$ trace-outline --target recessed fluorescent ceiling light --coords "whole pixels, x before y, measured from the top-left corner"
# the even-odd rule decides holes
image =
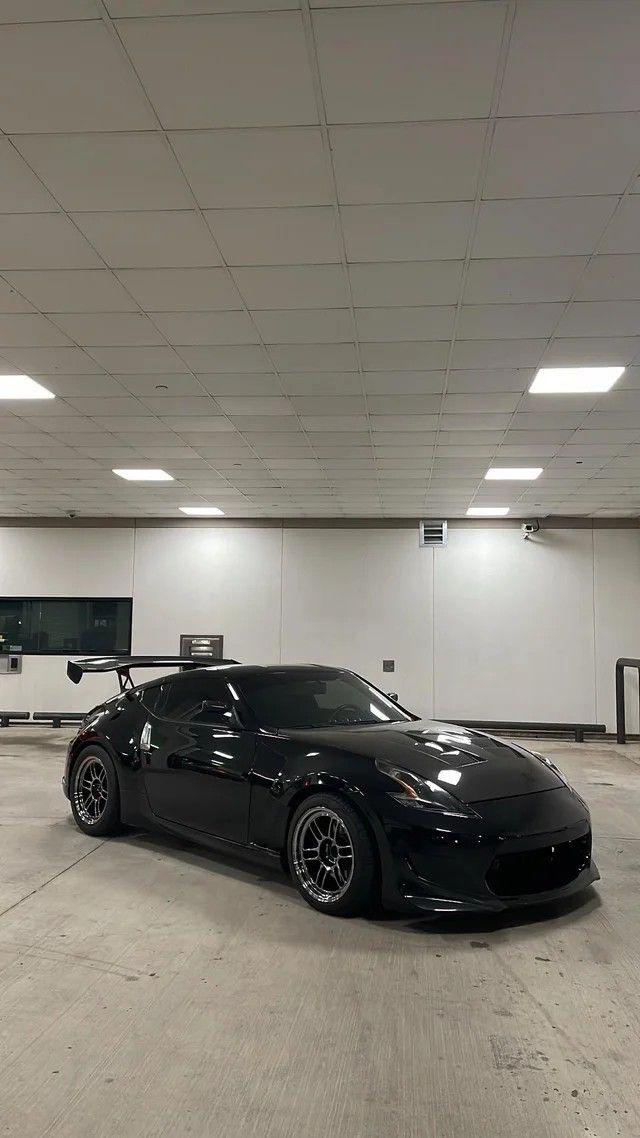
[[[509,507],[471,507],[467,509],[467,516],[474,517],[481,517],[504,516],[509,513]]]
[[[191,516],[224,516],[224,511],[218,507],[198,506],[194,506],[192,507],[179,507],[179,510],[185,514]]]
[[[172,481],[173,477],[162,469],[113,469],[113,473],[127,480],[138,481]]]
[[[493,467],[488,469],[485,475],[485,480],[536,480],[542,472],[542,468],[503,468]]]
[[[47,389],[26,375],[17,374],[0,375],[0,399],[30,400],[37,399],[54,399],[55,395]]]
[[[609,391],[626,369],[622,366],[612,367],[543,368],[539,369],[529,390],[532,393],[596,393]]]

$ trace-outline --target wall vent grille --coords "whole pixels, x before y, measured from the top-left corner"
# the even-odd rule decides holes
[[[447,546],[448,534],[447,521],[429,519],[420,521],[419,526],[419,546],[442,547]]]

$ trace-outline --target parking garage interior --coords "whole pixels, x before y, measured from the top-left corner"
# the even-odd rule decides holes
[[[0,1131],[9,1138],[425,1138],[639,1138],[639,1067],[640,615],[640,2],[618,0],[0,0]],[[206,737],[192,786],[223,787],[224,738],[251,739],[246,802],[265,803],[259,841],[211,843],[206,820],[182,831],[153,816],[146,779],[173,687],[199,677],[223,678],[239,708],[213,694],[198,705]],[[329,871],[345,841],[353,855],[352,888],[364,854],[374,850],[368,904],[340,915],[310,903],[298,874],[306,797],[334,823],[318,847]],[[495,858],[502,869],[519,841],[536,856],[519,864],[517,885],[500,890],[492,860],[481,905],[470,893],[458,852],[493,799],[501,803]],[[305,722],[301,687],[280,704],[281,724],[246,704],[246,668],[285,679],[300,664],[322,720]],[[413,864],[405,832],[418,814],[430,828],[419,906],[389,902],[387,847],[402,854],[396,894],[407,900]],[[538,801],[556,793],[573,813],[552,831],[517,809],[525,790]],[[372,718],[359,721],[349,697],[328,711],[335,674],[362,677]],[[581,889],[555,875],[565,839],[583,842],[590,870]],[[413,746],[442,754],[436,785],[399,759]],[[462,794],[468,778],[487,778],[498,755],[506,789]],[[119,832],[102,832],[100,804],[115,788]],[[89,770],[91,815],[83,814],[78,771]],[[368,773],[336,781],[346,753]],[[448,892],[432,885],[446,860],[455,868]],[[310,760],[289,796],[287,763]],[[286,807],[282,844],[267,839]],[[285,758],[259,766],[263,744]],[[123,714],[131,740],[109,725]],[[181,767],[172,752],[161,778]],[[544,859],[545,890],[533,882]]]

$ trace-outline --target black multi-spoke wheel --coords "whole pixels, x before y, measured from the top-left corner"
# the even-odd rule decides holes
[[[373,900],[376,874],[376,860],[371,838],[359,814],[344,800],[337,796],[322,794],[306,799],[294,814],[289,831],[289,862],[294,879],[301,894],[312,907],[335,915],[350,916],[363,912]]]
[[[71,808],[76,823],[84,832],[101,836],[117,832],[119,828],[119,799],[117,777],[110,757],[98,747],[90,747],[81,753],[74,766],[71,785]]]

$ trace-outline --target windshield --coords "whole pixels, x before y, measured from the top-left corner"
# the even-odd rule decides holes
[[[414,718],[360,678],[348,672],[316,669],[297,669],[272,672],[243,677],[240,685],[245,699],[261,725],[276,728],[317,728],[335,726],[352,726],[388,722],[410,721]]]

